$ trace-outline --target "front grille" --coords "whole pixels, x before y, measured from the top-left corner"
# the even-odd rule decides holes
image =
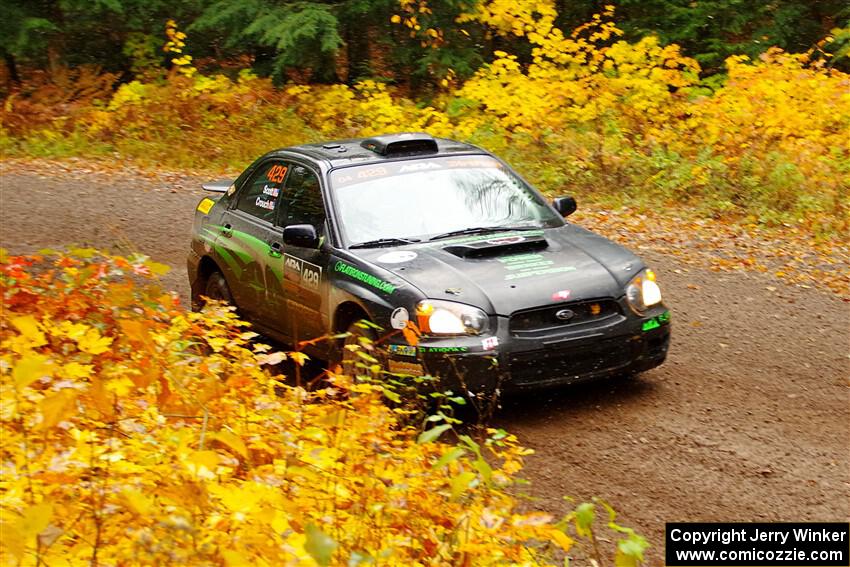
[[[518,353],[509,356],[509,367],[512,385],[523,386],[558,379],[580,378],[588,375],[613,371],[626,366],[637,356],[636,345],[627,338],[622,337],[594,342],[588,345],[555,347]]]
[[[509,323],[509,329],[512,334],[520,335],[565,328],[592,322],[602,322],[621,313],[619,305],[612,299],[566,303],[545,306],[517,312],[511,315]],[[557,314],[565,310],[572,312],[568,320],[559,320]]]

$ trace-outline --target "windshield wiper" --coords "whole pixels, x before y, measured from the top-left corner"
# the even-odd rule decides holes
[[[454,236],[467,235],[491,232],[506,231],[520,231],[535,230],[542,227],[537,226],[490,226],[486,227],[472,227],[443,233],[429,238],[429,241],[437,240]]]
[[[399,238],[393,237],[391,238],[382,238],[364,242],[357,243],[350,246],[348,249],[392,246],[415,243],[420,241],[419,239]]]

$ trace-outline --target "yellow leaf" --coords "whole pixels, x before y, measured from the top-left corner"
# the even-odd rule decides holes
[[[43,502],[26,509],[17,523],[17,529],[24,540],[36,537],[40,533],[47,527],[50,522],[53,512],[53,505],[47,502]]]
[[[214,478],[216,469],[220,460],[219,455],[214,451],[205,450],[203,451],[194,451],[187,459],[187,463],[189,470],[202,477],[207,478]]]
[[[225,430],[216,433],[212,435],[212,438],[222,443],[240,455],[244,458],[247,458],[247,449],[244,443],[240,437],[233,433]]]
[[[14,318],[11,322],[26,339],[30,342],[30,346],[35,347],[42,346],[47,343],[45,335],[40,329],[40,325],[36,319],[30,315]]]
[[[128,378],[122,377],[111,380],[106,383],[106,389],[114,393],[118,396],[121,397],[125,396],[131,392],[135,386],[134,382]]]
[[[556,528],[551,530],[550,535],[551,539],[561,547],[565,551],[569,551],[575,542],[562,531]]]
[[[91,328],[86,331],[85,335],[78,339],[78,346],[81,351],[94,355],[101,354],[109,350],[109,348],[113,340],[111,337],[102,337],[97,328]]]
[[[303,366],[306,360],[310,360],[308,356],[302,352],[290,352],[289,357],[296,362],[299,366]]]
[[[76,391],[69,389],[63,389],[48,397],[43,400],[40,405],[40,409],[43,416],[43,420],[40,426],[43,429],[51,428],[71,415],[76,410],[76,406],[75,402],[77,395]]]
[[[21,358],[13,368],[13,378],[17,387],[22,388],[43,377],[50,374],[50,371],[47,357],[37,354],[27,354]]]
[[[65,377],[74,380],[87,378],[92,375],[93,369],[93,365],[87,364],[82,364],[75,362],[71,362],[62,367],[60,374]]]
[[[131,511],[141,516],[148,516],[152,515],[153,507],[153,501],[141,492],[131,489],[127,489],[121,493],[125,506]]]

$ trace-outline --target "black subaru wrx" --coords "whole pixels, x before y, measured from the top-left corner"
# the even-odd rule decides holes
[[[653,368],[664,361],[669,345],[670,318],[654,274],[633,252],[563,219],[577,209],[573,197],[557,197],[551,204],[500,159],[474,146],[416,132],[283,148],[260,157],[237,178],[204,185],[215,194],[197,205],[188,269],[194,307],[200,307],[204,297],[228,300],[262,333],[289,344],[348,331],[350,339],[369,332],[356,323],[365,319],[384,329],[376,348],[390,372],[439,376],[477,392],[498,385],[503,391],[542,387]],[[337,341],[317,341],[306,348],[321,359],[348,362],[352,352]]]

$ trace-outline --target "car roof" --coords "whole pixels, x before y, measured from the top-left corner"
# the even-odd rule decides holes
[[[484,150],[473,145],[444,138],[436,138],[424,133],[399,133],[375,136],[368,138],[356,138],[286,147],[272,151],[268,155],[291,153],[300,154],[317,161],[324,161],[332,168],[348,165],[378,163],[391,160],[425,157],[438,157],[461,154],[489,154]],[[408,148],[397,151],[392,151],[393,148]]]

